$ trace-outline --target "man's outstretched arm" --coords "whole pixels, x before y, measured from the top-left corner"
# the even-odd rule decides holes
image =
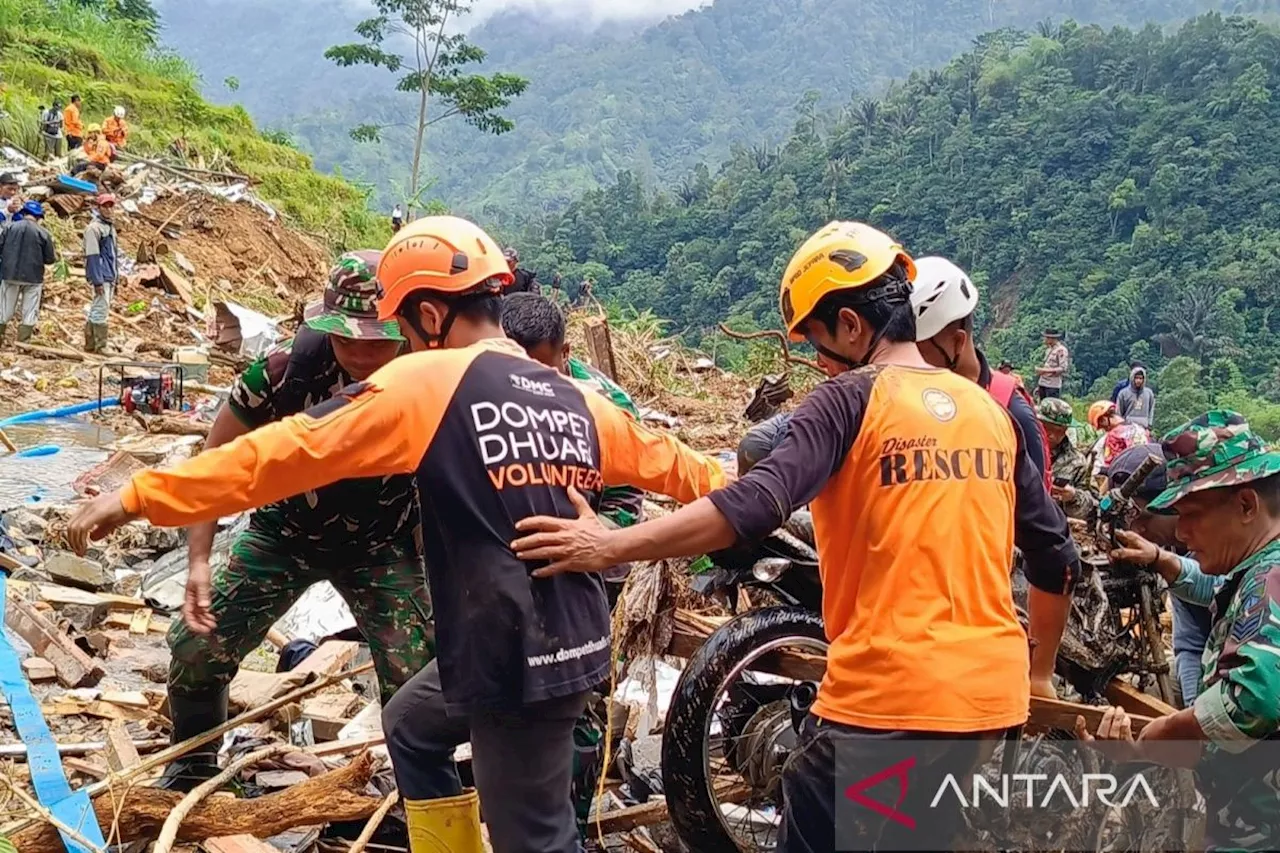
[[[445,385],[462,369],[446,360],[426,370],[404,358],[393,362],[370,378],[306,412],[272,423],[165,471],[149,470],[137,473],[121,491],[98,498],[75,514],[67,533],[72,548],[82,554],[91,538],[100,539],[122,524],[139,517],[161,526],[192,525],[274,502],[343,479],[413,472],[420,462],[435,433],[450,393],[436,394],[423,386],[423,375]]]

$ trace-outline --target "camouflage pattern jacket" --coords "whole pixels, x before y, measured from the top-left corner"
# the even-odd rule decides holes
[[[346,480],[289,498],[255,511],[252,523],[261,533],[298,541],[299,546],[326,552],[357,551],[366,566],[370,564],[368,557],[385,553],[388,559],[402,558],[407,547],[417,551],[413,544],[419,520],[416,488],[411,475]],[[302,411],[328,399],[354,380],[340,368],[326,335],[303,326],[294,339],[272,349],[248,367],[233,385],[228,405],[239,421],[253,429]]]
[[[1273,850],[1280,835],[1280,784],[1276,770],[1280,763],[1280,638],[1280,541],[1273,541],[1232,570],[1214,605],[1214,622],[1202,659],[1202,690],[1194,705],[1195,715],[1207,739],[1197,770],[1200,786],[1208,801],[1207,849],[1240,851]]]
[[[1090,458],[1080,451],[1067,435],[1051,452],[1051,463],[1054,480],[1065,479],[1075,491],[1075,495],[1069,500],[1062,502],[1064,511],[1070,518],[1087,519],[1096,505],[1097,501],[1092,489],[1091,475],[1092,467]]]

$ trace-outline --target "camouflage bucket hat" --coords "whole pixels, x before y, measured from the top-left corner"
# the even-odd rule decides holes
[[[1167,473],[1169,486],[1149,504],[1151,510],[1167,509],[1188,494],[1208,489],[1233,486],[1280,474],[1280,452],[1273,451],[1262,438],[1252,431],[1244,417],[1238,413],[1226,410],[1213,410],[1167,434],[1162,441],[1162,447],[1168,460]]]
[[[404,340],[395,321],[379,321],[377,306],[382,290],[375,274],[381,253],[373,250],[363,250],[344,254],[330,271],[329,282],[322,299],[308,305],[304,313],[304,322],[310,328],[319,332],[357,340]]]
[[[1037,418],[1044,423],[1063,427],[1070,427],[1073,422],[1073,411],[1071,405],[1061,398],[1047,398],[1039,404],[1037,411]]]

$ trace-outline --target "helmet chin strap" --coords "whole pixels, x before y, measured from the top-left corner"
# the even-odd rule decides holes
[[[959,355],[953,356],[949,355],[932,337],[927,342],[942,355],[943,359],[946,364],[948,370],[955,372],[959,361]]]

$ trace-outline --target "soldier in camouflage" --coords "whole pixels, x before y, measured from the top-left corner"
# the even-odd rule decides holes
[[[227,720],[228,687],[243,658],[261,643],[269,629],[313,583],[329,580],[345,599],[372,652],[384,702],[433,658],[432,612],[422,565],[416,488],[410,475],[342,481],[259,509],[232,547],[228,567],[212,577],[209,562],[214,524],[189,529],[189,574],[182,620],[176,620],[168,637],[173,656],[167,684],[176,742],[198,734]],[[363,380],[402,351],[403,340],[396,323],[377,320],[377,251],[345,254],[333,269],[323,299],[306,308],[304,324],[294,339],[266,353],[241,375],[210,431],[207,445],[211,447],[329,399],[350,383]],[[185,791],[217,772],[215,746],[169,764],[161,786]]]
[[[1073,412],[1069,403],[1059,398],[1046,398],[1038,405],[1037,416],[1043,425],[1049,442],[1053,481],[1053,496],[1062,506],[1067,515],[1072,518],[1087,519],[1096,507],[1097,499],[1093,491],[1090,474],[1092,467],[1090,458],[1076,447],[1069,432],[1073,424]]]
[[[1168,488],[1148,505],[1150,509],[1177,512],[1177,536],[1197,555],[1203,573],[1227,579],[1213,602],[1213,623],[1202,660],[1200,694],[1191,708],[1152,721],[1133,742],[1129,717],[1120,709],[1108,709],[1098,732],[1102,738],[1130,741],[1138,759],[1194,768],[1207,804],[1206,850],[1258,851],[1273,850],[1280,835],[1280,781],[1277,776],[1280,736],[1280,582],[1280,453],[1270,448],[1238,413],[1216,409],[1168,434],[1162,443],[1168,461]],[[1088,736],[1079,720],[1076,732]]]

